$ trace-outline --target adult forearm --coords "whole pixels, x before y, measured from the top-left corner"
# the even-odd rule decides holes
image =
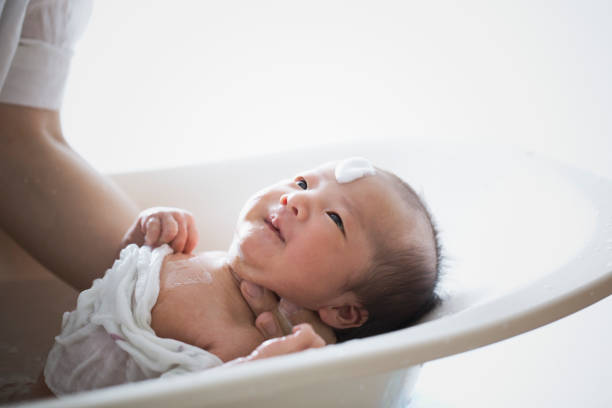
[[[84,290],[111,265],[120,245],[123,235],[137,215],[137,207],[108,177],[101,175],[68,146],[62,137],[58,112],[0,104],[0,189],[2,196],[0,203],[0,225],[18,243],[47,268],[78,290]]]

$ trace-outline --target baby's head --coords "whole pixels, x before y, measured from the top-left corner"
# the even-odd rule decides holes
[[[386,171],[374,168],[364,159],[352,159],[337,163],[329,163],[297,175],[294,179],[282,181],[259,192],[248,201],[241,212],[230,251],[231,266],[238,276],[267,288],[293,303],[318,312],[323,321],[334,328],[340,340],[378,334],[408,326],[430,310],[438,302],[434,290],[438,279],[439,248],[431,217],[416,193],[398,177]]]

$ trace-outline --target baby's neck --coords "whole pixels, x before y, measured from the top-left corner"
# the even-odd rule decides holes
[[[208,270],[212,277],[214,285],[225,294],[226,298],[229,302],[245,312],[248,310],[250,316],[254,318],[253,312],[251,311],[250,307],[242,295],[240,288],[240,284],[242,280],[236,272],[231,267],[228,261],[227,253],[222,251],[207,251],[196,255],[198,262],[202,265],[204,269]]]
[[[185,317],[176,317],[185,320],[184,324],[178,324],[179,328],[183,327],[188,331],[196,328],[193,322],[207,320],[209,324],[215,325],[224,323],[231,324],[254,324],[254,316],[250,308],[242,296],[238,280],[227,265],[225,253],[221,252],[204,252],[196,255],[176,254],[168,255],[164,260],[160,276],[160,291],[157,302],[153,312],[165,309],[179,312]],[[196,333],[185,333],[186,337],[196,336]]]

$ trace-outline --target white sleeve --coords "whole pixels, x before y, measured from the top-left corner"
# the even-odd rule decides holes
[[[54,110],[58,110],[61,106],[65,85],[67,79],[74,46],[86,28],[93,6],[92,0],[14,0],[8,1],[0,0],[0,71],[0,102]]]

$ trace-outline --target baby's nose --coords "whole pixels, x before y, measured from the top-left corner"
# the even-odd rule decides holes
[[[292,211],[298,219],[302,219],[307,216],[305,203],[295,194],[283,194],[280,199],[280,204],[292,210]]]

